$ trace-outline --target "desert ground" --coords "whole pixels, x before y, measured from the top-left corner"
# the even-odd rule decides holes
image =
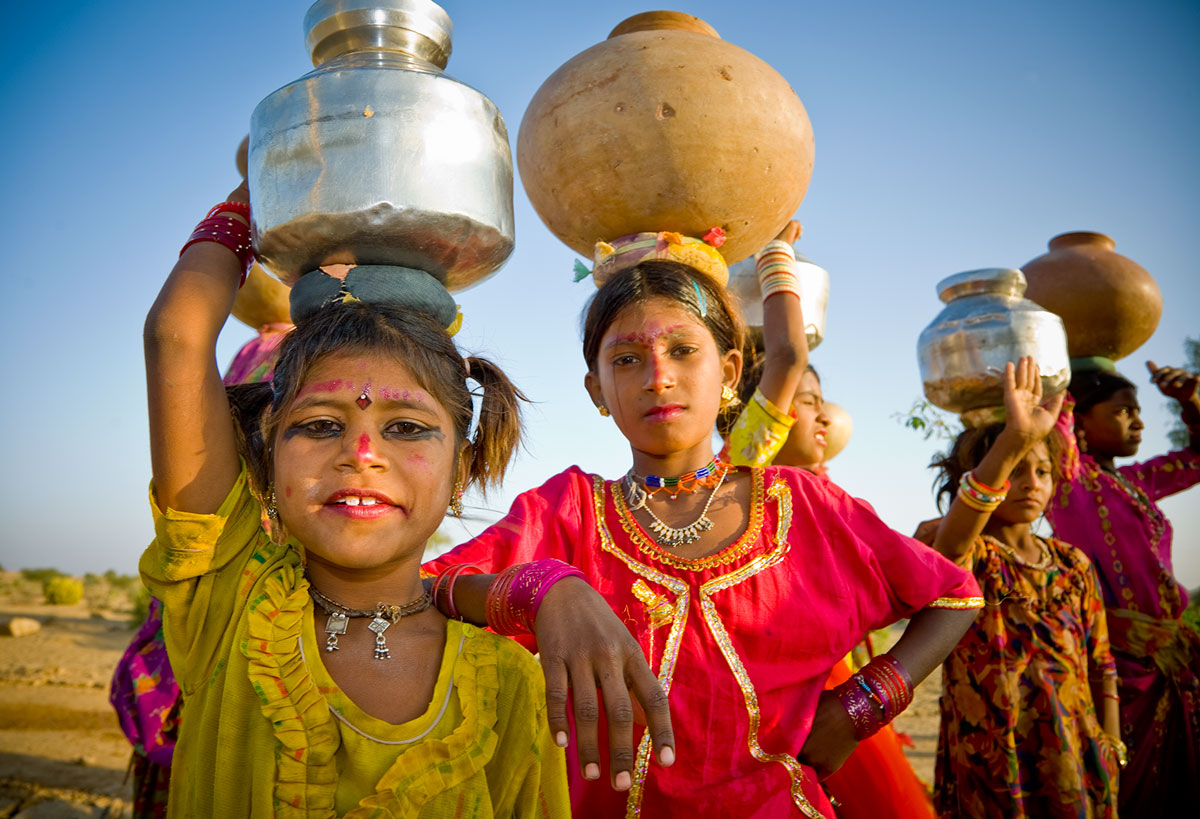
[[[138,590],[136,579],[112,575],[84,577],[85,598],[74,605],[45,604],[41,581],[16,572],[0,572],[0,628],[13,617],[28,617],[41,623],[39,632],[25,637],[0,636],[0,819],[114,819],[131,815],[130,784],[125,775],[131,753],[107,698],[111,672],[135,632],[130,626]],[[940,681],[935,677],[919,686],[913,706],[897,721],[897,728],[914,739],[909,759],[924,780],[931,781],[937,726],[937,694]]]

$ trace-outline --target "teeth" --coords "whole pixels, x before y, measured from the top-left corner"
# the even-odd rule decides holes
[[[373,506],[381,502],[373,497],[366,497],[346,496],[337,502],[341,504],[351,506]]]
[[[376,504],[376,498],[366,497],[361,499],[361,505],[366,506],[372,506]]]
[[[356,506],[360,505],[360,499],[357,497],[347,497],[340,500],[343,504],[351,506]]]

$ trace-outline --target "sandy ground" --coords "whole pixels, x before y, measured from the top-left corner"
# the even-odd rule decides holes
[[[0,635],[0,819],[113,818],[130,815],[130,786],[125,775],[131,751],[106,697],[113,668],[132,637],[128,595],[102,594],[103,605],[50,606],[31,601],[41,596],[15,573],[0,572],[0,623],[14,616],[33,617],[44,626],[38,634],[17,638]],[[937,699],[940,684],[939,671],[917,689],[915,702],[895,725],[915,742],[908,755],[921,779],[931,783],[938,722]]]
[[[129,786],[124,779],[131,749],[107,700],[108,683],[113,667],[132,637],[128,610],[94,609],[86,602],[71,606],[52,606],[31,602],[16,573],[0,573],[0,623],[16,615],[37,619],[44,627],[36,634],[23,637],[0,636],[0,819],[52,819],[56,817],[119,817],[129,815]],[[128,606],[128,596],[118,595],[120,608]]]

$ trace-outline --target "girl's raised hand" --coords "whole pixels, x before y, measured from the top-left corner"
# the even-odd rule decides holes
[[[667,696],[647,664],[639,645],[600,594],[583,580],[568,577],[553,586],[542,602],[535,625],[539,654],[546,681],[548,725],[558,744],[565,746],[570,732],[566,708],[573,697],[578,757],[581,771],[586,779],[599,779],[601,770],[598,736],[601,708],[607,718],[611,786],[620,791],[631,787],[636,753],[632,741],[635,716],[643,716],[659,764],[671,765],[676,755]]]
[[[1004,393],[1006,420],[1006,427],[1019,435],[1022,439],[1030,444],[1044,439],[1056,423],[1065,396],[1062,392],[1043,405],[1043,389],[1039,370],[1033,358],[1025,355],[1014,365],[1011,361],[1006,365],[1004,377]]]
[[[1147,361],[1146,365],[1151,375],[1151,380],[1164,396],[1175,400],[1184,405],[1196,402],[1200,389],[1200,377],[1181,368],[1167,367],[1160,367],[1152,361]]]

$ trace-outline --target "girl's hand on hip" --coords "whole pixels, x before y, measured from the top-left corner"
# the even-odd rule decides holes
[[[821,695],[811,731],[798,757],[799,761],[813,767],[816,771],[819,779],[824,779],[841,767],[857,746],[852,721],[837,696],[832,691],[826,690]]]

